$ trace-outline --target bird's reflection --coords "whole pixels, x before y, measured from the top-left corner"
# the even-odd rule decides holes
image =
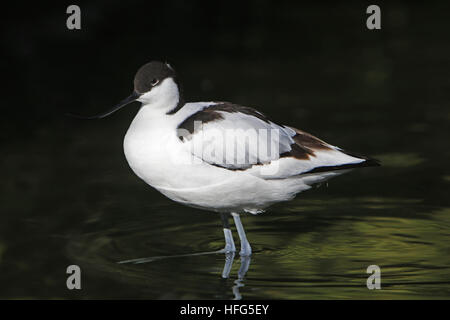
[[[241,256],[241,265],[238,272],[238,278],[234,282],[235,284],[232,289],[234,297],[234,300],[241,300],[242,298],[239,287],[240,288],[245,286],[243,282],[245,276],[249,268],[251,260],[250,256]],[[225,254],[225,263],[222,275],[223,278],[229,278],[229,274],[232,266],[235,254],[234,252]]]
[[[235,252],[226,252],[223,248],[222,250],[196,253],[166,256],[158,256],[119,261],[118,264],[141,264],[148,263],[159,260],[174,258],[192,257],[195,256],[217,254],[225,254],[225,262],[222,274],[222,278],[228,279],[232,268],[235,256]],[[251,260],[251,256],[241,256],[240,259],[241,264],[238,273],[237,278],[234,282],[235,285],[231,288],[234,296],[234,300],[238,300],[242,299],[240,292],[240,288],[245,286],[243,281],[248,270],[250,265]]]

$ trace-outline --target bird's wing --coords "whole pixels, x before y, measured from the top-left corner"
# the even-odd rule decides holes
[[[248,169],[248,173],[256,175],[266,179],[284,179],[301,175],[318,176],[328,177],[328,173],[336,174],[347,169],[353,169],[358,167],[379,166],[379,161],[369,157],[348,152],[336,146],[329,144],[310,134],[295,128],[288,127],[296,133],[293,136],[294,143],[290,146],[290,151],[280,155],[280,158],[260,168],[254,166]]]
[[[289,152],[294,141],[292,137],[294,133],[291,129],[280,126],[267,119],[263,114],[252,108],[246,107],[224,102],[216,103],[196,112],[183,121],[178,127],[179,138],[184,144],[197,157],[210,164],[232,170],[244,170],[256,165],[266,164],[279,158],[282,153]]]
[[[307,133],[294,128],[279,125],[271,121],[261,113],[252,108],[237,105],[225,102],[212,104],[194,113],[184,120],[178,127],[179,138],[194,156],[212,165],[231,170],[240,170],[269,179],[285,178],[305,173],[328,171],[347,168],[362,164],[368,160],[363,157],[353,156]],[[261,170],[270,173],[265,175]]]

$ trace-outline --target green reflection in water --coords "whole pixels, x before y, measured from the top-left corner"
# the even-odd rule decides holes
[[[376,157],[382,162],[383,167],[388,167],[399,168],[416,166],[424,162],[425,160],[417,154],[413,153],[392,153],[388,154],[382,154]]]
[[[450,283],[448,276],[450,264],[448,239],[450,227],[450,208],[431,208],[419,205],[422,210],[432,210],[427,217],[406,218],[399,216],[387,216],[386,212],[416,207],[418,201],[413,199],[368,198],[357,199],[357,205],[348,206],[350,199],[339,198],[327,203],[337,209],[333,213],[319,205],[320,200],[312,200],[304,204],[299,212],[298,207],[289,207],[281,212],[273,212],[259,216],[248,216],[243,219],[255,251],[243,287],[239,288],[243,298],[289,299],[324,298],[445,298],[450,291]],[[233,298],[240,261],[235,259],[229,279],[220,279],[224,261],[224,254],[158,260],[140,265],[123,265],[115,263],[123,259],[217,250],[223,246],[222,236],[214,217],[203,222],[202,216],[193,216],[194,223],[187,225],[181,223],[176,226],[162,225],[124,230],[112,229],[75,238],[68,247],[69,253],[91,272],[95,271],[143,291],[148,298]],[[366,268],[372,264],[380,265],[382,274],[382,290],[376,292],[366,289]],[[387,203],[388,206],[366,207],[366,203]]]

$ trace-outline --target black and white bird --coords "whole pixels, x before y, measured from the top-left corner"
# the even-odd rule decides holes
[[[172,200],[190,206],[220,213],[222,218],[226,245],[223,252],[232,252],[236,251],[228,220],[232,214],[241,243],[240,255],[249,256],[252,251],[240,219],[240,214],[247,212],[254,214],[261,212],[272,204],[293,199],[297,193],[309,189],[314,185],[354,168],[379,165],[379,161],[366,157],[349,153],[296,128],[277,124],[255,109],[227,102],[185,102],[177,75],[170,64],[154,61],[141,66],[134,79],[134,90],[132,94],[108,112],[88,118],[104,118],[135,100],[142,104],[127,132],[124,141],[124,153],[131,168],[137,176]]]

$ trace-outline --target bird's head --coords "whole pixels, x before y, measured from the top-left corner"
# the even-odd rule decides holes
[[[177,108],[178,105],[182,104],[182,98],[180,86],[177,81],[177,77],[173,68],[167,63],[156,61],[152,61],[140,67],[135,76],[134,81],[134,89],[131,95],[123,100],[113,108],[106,112],[93,116],[85,117],[77,116],[75,117],[90,119],[97,119],[106,117],[127,105],[133,102],[138,101],[145,105],[155,109],[159,108],[169,112]]]

